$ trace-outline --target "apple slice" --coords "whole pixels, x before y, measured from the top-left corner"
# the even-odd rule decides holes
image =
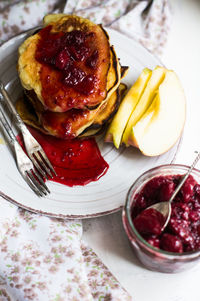
[[[180,136],[184,127],[186,111],[186,102],[184,92],[180,82],[176,74],[172,71],[167,71],[166,75],[164,80],[160,86],[156,95],[150,107],[137,123],[132,128],[132,132],[129,138],[128,142],[133,145],[139,148],[144,155],[149,156],[156,156],[166,152],[168,150],[174,145]]]
[[[166,70],[164,67],[157,66],[153,71],[150,80],[149,80],[145,89],[135,109],[132,113],[130,118],[129,119],[122,137],[122,142],[126,144],[126,146],[129,146],[128,140],[131,132],[132,128],[146,111],[152,102],[155,95],[157,91],[159,86],[162,82],[163,81],[165,76]]]
[[[109,127],[105,137],[105,141],[108,142],[113,142],[116,148],[119,148],[124,129],[132,112],[135,108],[144,90],[151,75],[152,71],[147,68],[145,68],[142,72],[141,74],[134,84],[130,89],[124,98],[120,106]]]

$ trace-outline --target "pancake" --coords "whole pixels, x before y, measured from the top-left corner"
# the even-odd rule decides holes
[[[24,122],[38,129],[44,133],[50,135],[64,139],[69,139],[77,137],[95,135],[103,130],[105,124],[111,119],[118,108],[124,86],[120,84],[121,78],[127,74],[128,68],[121,66],[113,46],[110,46],[108,35],[101,26],[81,17],[59,14],[57,15],[49,15],[44,18],[44,28],[34,35],[30,37],[20,46],[19,51],[18,69],[20,79],[24,88],[25,96],[17,102],[17,109]]]
[[[54,112],[65,112],[72,109],[93,109],[109,98],[112,92],[112,86],[108,90],[107,82],[112,75],[113,69],[110,69],[110,60],[111,52],[108,35],[100,25],[97,25],[86,19],[77,16],[60,14],[47,16],[44,20],[45,27],[40,31],[26,40],[19,48],[19,54],[18,67],[19,75],[22,85],[26,90],[31,91],[42,104],[45,109]],[[115,68],[119,68],[119,63],[117,60]]]
[[[107,102],[101,104],[97,109],[93,110],[73,109],[69,111],[62,113],[58,113],[47,111],[39,115],[39,120],[43,129],[44,129],[50,134],[62,138],[71,138],[78,137],[84,130],[88,128],[92,125],[95,124],[91,129],[99,128],[106,122],[111,118],[112,118],[118,107],[120,102],[119,88],[117,88],[110,97]]]
[[[121,79],[122,79],[127,75],[129,68],[128,66],[121,66]]]
[[[118,109],[122,99],[127,90],[127,85],[121,82],[118,88],[111,96],[103,109],[97,115],[90,127],[88,127],[86,131],[82,132],[86,135],[86,132],[90,133],[90,131],[95,130],[101,129],[104,124],[108,124],[111,120]],[[96,132],[99,133],[99,131]]]
[[[101,103],[97,108],[92,110],[84,109],[72,109],[68,111],[62,113],[45,110],[41,103],[34,94],[32,96],[31,92],[26,91],[26,95],[27,95],[33,107],[38,119],[37,124],[36,123],[38,129],[38,123],[39,123],[44,132],[54,136],[66,139],[67,138],[73,138],[78,136],[96,120],[97,116],[102,112],[104,112],[105,120],[102,118],[99,119],[100,123],[99,128],[106,121],[116,108],[119,101],[119,96],[117,90],[120,83],[120,66],[115,52],[113,46],[111,49],[111,58],[110,67],[111,71],[107,83],[108,95],[112,95],[109,98],[101,102]],[[20,114],[20,110],[23,112],[22,117],[23,120],[30,125],[30,122],[27,122],[27,118],[24,113],[25,113],[24,109],[20,106],[24,106],[24,101],[18,106],[18,110]],[[34,122],[32,125],[34,126]]]
[[[106,86],[107,91],[108,91],[106,99],[102,100],[104,101],[98,105],[101,105],[109,100],[109,98],[112,94],[118,87],[120,83],[121,77],[122,72],[125,77],[126,73],[123,71],[125,71],[127,67],[121,67],[115,51],[113,46],[111,46],[110,49],[110,63]],[[27,90],[25,89],[24,91],[26,95],[30,100],[36,111],[37,112],[42,112],[47,110],[39,100],[34,90]],[[92,110],[97,108],[99,106],[96,106],[87,108],[86,109]]]
[[[92,124],[92,128],[97,128],[110,121],[118,109],[120,103],[123,96],[127,89],[127,87],[125,84],[121,83],[117,89],[111,96],[105,106],[96,116]]]
[[[127,85],[121,82],[117,90],[118,98],[113,107],[113,99],[109,100],[111,101],[107,103],[107,106],[114,108],[114,109],[110,115],[105,115],[107,111],[105,107],[103,110],[103,111],[98,114],[96,119],[94,120],[93,124],[84,131],[78,136],[81,137],[96,136],[102,134],[104,131],[107,125],[111,120],[116,112],[123,97],[127,90]],[[123,75],[124,76],[125,76],[124,72]],[[123,68],[122,66],[121,70],[122,72],[122,67]]]
[[[44,112],[40,114],[36,113],[35,109],[32,105],[30,101],[26,97],[20,98],[17,102],[16,107],[19,114],[25,123],[32,126],[46,134],[55,136],[61,138],[73,138],[78,136],[83,137],[96,135],[98,133],[102,130],[102,126],[112,118],[117,109],[119,105],[122,94],[126,90],[126,85],[120,84],[119,88],[115,91],[106,103],[102,108],[98,108],[98,114],[93,110],[89,110],[73,109],[64,113],[57,113],[49,111]]]
[[[48,134],[48,132],[44,129],[42,128],[37,115],[31,103],[25,95],[24,93],[24,96],[23,96],[17,100],[16,104],[16,108],[21,118],[24,122],[24,123],[37,129],[45,134],[49,135]]]

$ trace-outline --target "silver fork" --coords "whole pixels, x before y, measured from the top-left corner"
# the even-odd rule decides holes
[[[57,175],[51,163],[50,162],[41,146],[31,134],[22,120],[15,108],[2,82],[0,80],[0,91],[3,97],[8,108],[11,112],[15,119],[17,125],[19,129],[20,129],[23,136],[25,147],[29,157],[32,161],[37,170],[42,174],[42,176],[48,179],[48,176],[52,178],[53,177],[52,173],[56,174]]]
[[[26,154],[24,152],[22,148],[16,138],[0,106],[0,120],[2,124],[3,128],[7,134],[10,143],[13,147],[15,152],[16,157],[16,161],[18,169],[24,179],[30,187],[38,196],[42,196],[46,195],[50,192],[39,173],[34,168],[33,164]]]

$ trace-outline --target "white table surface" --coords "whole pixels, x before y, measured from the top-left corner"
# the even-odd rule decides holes
[[[122,226],[121,217],[121,212],[110,215],[84,221],[84,238],[88,243],[100,257],[128,292],[132,295],[134,301],[200,301],[200,263],[189,271],[176,274],[166,274],[154,272],[147,270],[138,262],[129,245]],[[173,15],[170,36],[162,60],[167,67],[176,71],[183,85],[187,99],[187,119],[182,142],[176,161],[178,163],[190,164],[194,157],[194,150],[200,150],[200,48],[200,0],[171,0],[171,4]]]

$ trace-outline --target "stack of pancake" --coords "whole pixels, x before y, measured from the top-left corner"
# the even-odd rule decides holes
[[[108,123],[115,113],[118,108],[122,93],[126,90],[126,86],[120,83],[122,77],[124,77],[128,69],[127,67],[121,67],[114,49],[110,44],[108,35],[100,25],[97,25],[86,19],[76,16],[70,15],[59,14],[55,15],[49,15],[44,18],[44,27],[38,32],[24,41],[19,50],[18,70],[20,79],[25,92],[24,97],[17,102],[17,109],[24,122],[49,135],[66,139],[94,135],[102,131],[103,126]]]

